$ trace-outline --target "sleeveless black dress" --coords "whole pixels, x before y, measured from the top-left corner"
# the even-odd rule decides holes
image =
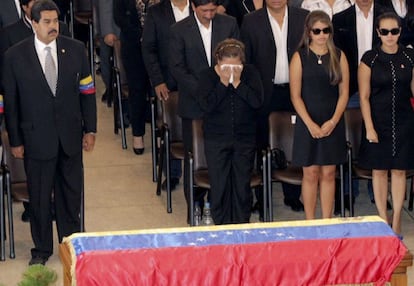
[[[412,94],[410,86],[412,80],[414,63],[414,50],[400,46],[396,54],[386,54],[379,47],[365,53],[361,61],[371,68],[371,90],[370,99],[371,112],[374,128],[378,135],[379,143],[369,143],[366,138],[366,133],[365,126],[363,126],[359,156],[359,164],[362,168],[369,169],[387,170],[392,169],[399,169],[403,170],[414,169],[414,113],[410,101]]]
[[[318,56],[310,50],[302,48],[299,52],[302,64],[302,98],[309,114],[316,124],[321,125],[332,117],[335,111],[339,95],[338,85],[331,85],[328,68],[330,59],[328,53],[321,57],[322,64],[318,64]],[[319,139],[314,139],[309,132],[307,127],[299,116],[297,116],[295,128],[292,164],[298,166],[325,165],[335,165],[346,161],[346,144],[344,122],[343,117],[338,123],[330,136]],[[340,56],[340,49],[335,50]]]

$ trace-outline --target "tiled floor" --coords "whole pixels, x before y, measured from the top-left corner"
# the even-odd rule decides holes
[[[104,231],[186,226],[185,202],[182,190],[182,181],[173,195],[173,213],[169,214],[166,211],[166,196],[164,192],[160,197],[155,195],[155,185],[152,181],[150,143],[150,130],[148,125],[145,141],[147,147],[143,156],[135,156],[132,151],[130,129],[128,129],[128,150],[122,150],[120,136],[113,133],[112,110],[108,108],[98,100],[99,122],[96,147],[93,153],[85,154],[85,189],[86,211],[86,231]],[[30,250],[32,244],[29,232],[29,224],[21,222],[22,204],[14,203],[15,240],[16,244],[16,259],[8,259],[4,262],[0,262],[0,285],[17,285],[30,257]],[[282,204],[281,190],[277,186],[274,191],[275,221],[303,219],[305,213],[295,213]],[[410,250],[414,254],[414,212],[403,212],[404,242]],[[356,215],[363,215],[376,214],[375,206],[371,204],[364,189],[356,202]],[[57,245],[55,245],[55,253],[46,264],[57,271],[59,278],[57,285],[62,285],[62,268],[58,256]],[[409,269],[409,285],[414,285],[414,267]],[[258,221],[258,214],[253,214],[252,221]]]

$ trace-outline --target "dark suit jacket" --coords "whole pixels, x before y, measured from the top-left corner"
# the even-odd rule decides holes
[[[135,0],[114,0],[113,5],[113,12],[114,20],[116,24],[121,30],[121,36],[129,40],[134,40],[136,41],[140,39],[142,35],[142,27],[138,15],[136,7]]]
[[[1,0],[0,3],[0,29],[16,22],[19,20],[19,17],[17,9],[14,0]]]
[[[198,25],[194,15],[192,15],[175,24],[171,28],[171,33],[169,63],[171,73],[176,80],[178,85],[179,97],[178,108],[178,112],[181,117],[190,119],[201,118],[202,114],[201,110],[196,100],[196,91],[199,75],[202,70],[209,67]],[[211,66],[215,66],[214,55],[214,50],[218,43],[228,38],[239,38],[239,32],[236,20],[235,18],[225,15],[216,14],[212,22]]]
[[[349,64],[350,74],[350,82],[349,91],[351,95],[358,91],[357,72],[359,63],[358,56],[358,47],[356,27],[356,15],[355,4],[347,9],[334,15],[332,21],[334,28],[334,39],[335,45],[345,53]],[[374,3],[374,16],[372,46],[374,47],[379,44],[380,41],[375,28],[375,19],[384,11],[384,7]]]
[[[254,65],[258,70],[261,76],[264,92],[264,102],[263,107],[266,108],[269,104],[273,88],[273,84],[276,62],[276,56],[277,52],[276,48],[275,41],[268,16],[267,8],[263,8],[244,16],[243,22],[241,30],[241,38],[246,47],[246,61]],[[305,17],[309,12],[303,9],[292,7],[288,7],[288,23],[287,50],[289,61],[298,47],[303,33]]]
[[[174,79],[171,75],[168,68],[168,62],[170,30],[171,26],[176,23],[170,0],[165,0],[149,8],[146,18],[143,32],[142,51],[144,61],[152,86],[154,87],[164,82],[170,90],[177,90],[177,85]]]
[[[90,72],[84,46],[81,42],[62,36],[57,37],[58,75],[56,97],[52,94],[45,77],[35,49],[34,36],[22,41],[8,50],[5,55],[4,70],[5,106],[6,124],[11,146],[25,145],[25,156],[32,159],[45,160],[53,158],[57,156],[60,143],[65,153],[70,156],[82,151],[82,137],[85,132],[96,132],[96,106],[94,94],[84,95],[79,92],[79,80],[88,76]]]

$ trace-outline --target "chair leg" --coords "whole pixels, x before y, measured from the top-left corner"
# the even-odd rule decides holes
[[[349,147],[348,168],[348,180],[349,198],[349,214],[352,218],[354,215],[354,210],[353,199],[353,195],[352,176],[352,151]]]
[[[6,253],[5,246],[5,238],[6,240],[5,233],[5,210],[4,206],[5,206],[4,202],[4,198],[3,179],[3,175],[1,175],[0,178],[1,182],[0,187],[0,261],[5,261],[5,251]]]
[[[345,217],[345,213],[344,194],[344,167],[342,163],[340,166],[340,193],[341,211],[341,217]]]
[[[411,185],[409,198],[409,202],[408,207],[409,211],[413,211],[413,205],[414,189],[414,177],[412,177],[411,180]]]
[[[9,237],[9,244],[10,250],[9,248],[10,253],[9,257],[12,259],[16,258],[15,257],[15,250],[14,231],[13,210],[13,204],[11,192],[11,183],[10,172],[6,172],[5,175],[5,182],[1,182],[1,186],[5,186],[6,190],[7,202],[8,217]]]
[[[151,141],[152,161],[152,166],[153,182],[157,181],[157,149],[156,124],[156,116],[155,111],[156,111],[155,107],[156,103],[156,97],[151,97]]]
[[[122,147],[123,149],[127,149],[126,134],[124,123],[123,113],[122,100],[122,96],[121,85],[120,76],[118,72],[116,77],[117,85],[117,92],[118,116],[120,121],[121,137],[122,143]],[[115,106],[114,108],[114,113],[115,111]]]
[[[269,149],[267,152],[267,170],[268,186],[267,190],[263,190],[263,205],[264,217],[264,221],[269,222],[273,221],[273,215],[272,202],[271,200],[273,188],[272,186],[271,171],[271,153]]]
[[[84,170],[82,166],[82,180],[81,193],[81,197],[80,214],[80,232],[85,232],[85,204],[84,187]]]
[[[89,39],[89,57],[90,63],[91,75],[95,83],[95,65],[94,48],[93,27],[93,23],[92,19],[89,19],[88,21]]]
[[[267,156],[266,152],[263,152],[262,155],[262,173],[263,191],[263,197],[266,197],[269,190],[268,179],[268,175]],[[263,208],[263,221],[267,221],[267,216],[266,218],[267,213],[267,209],[266,211],[266,215],[265,216],[265,211],[266,207],[264,205]]]
[[[194,176],[193,178],[194,170],[194,165],[193,156],[190,152],[189,157],[189,176],[188,181],[189,179],[190,197],[190,226],[194,226],[195,225],[194,218]]]
[[[171,213],[172,212],[171,193],[171,187],[170,183],[171,179],[170,166],[171,165],[170,158],[170,153],[171,155],[170,148],[170,133],[168,129],[167,129],[165,133],[165,145],[166,143],[165,154],[166,173],[167,201],[167,213]]]
[[[158,171],[156,195],[159,196],[161,195],[162,175],[163,171],[163,167],[165,163],[165,151],[166,153],[165,146],[165,129],[163,128],[162,132],[160,148],[159,153]]]
[[[70,27],[69,27],[70,29],[71,37],[74,38],[74,15],[73,0],[70,0]]]

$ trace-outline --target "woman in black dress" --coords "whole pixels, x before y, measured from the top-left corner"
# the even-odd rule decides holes
[[[217,64],[201,73],[197,92],[199,105],[205,113],[203,120],[203,125],[205,145],[205,150],[211,187],[210,196],[211,212],[215,224],[242,223],[249,223],[252,201],[252,192],[250,188],[250,179],[253,168],[256,149],[256,124],[257,112],[263,102],[263,89],[258,71],[251,65],[245,65],[244,45],[240,41],[233,39],[227,39],[218,44],[215,51],[215,56]]]
[[[414,88],[413,72],[414,62],[414,50],[398,44],[401,28],[400,18],[394,13],[390,12],[379,16],[377,20],[376,29],[381,41],[381,46],[365,53],[362,57],[358,72],[358,79],[361,109],[364,121],[364,128],[362,136],[359,158],[359,165],[366,169],[372,169],[373,185],[375,200],[378,212],[383,219],[387,221],[388,173],[391,172],[391,189],[393,208],[392,228],[397,234],[401,234],[401,223],[400,219],[406,188],[406,170],[414,168],[414,127],[414,113],[409,100],[413,96]]]
[[[290,89],[292,102],[298,115],[296,122],[293,149],[293,164],[303,167],[302,196],[304,204],[306,219],[314,219],[317,199],[317,192],[319,187],[322,212],[322,218],[328,218],[332,216],[335,188],[335,173],[336,165],[346,160],[346,145],[344,124],[342,116],[347,104],[348,99],[349,77],[348,64],[344,53],[335,47],[333,43],[333,28],[329,17],[324,11],[313,11],[306,17],[304,34],[299,50],[293,55],[290,66]]]

